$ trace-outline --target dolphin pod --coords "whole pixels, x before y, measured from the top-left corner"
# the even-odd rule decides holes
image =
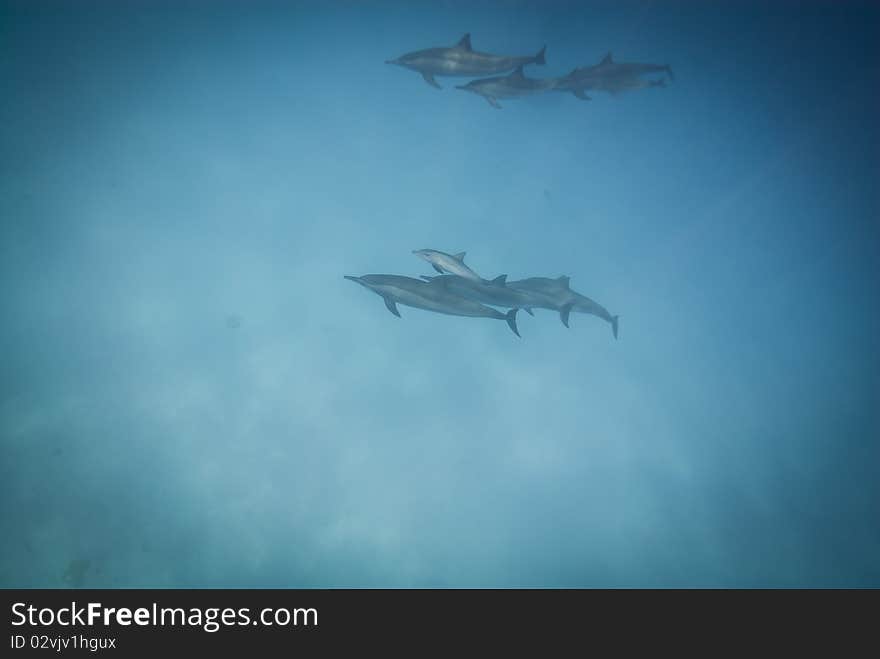
[[[382,297],[388,310],[397,317],[401,317],[397,304],[449,315],[505,320],[512,331],[520,337],[515,317],[520,308],[532,315],[535,307],[559,312],[561,322],[568,328],[571,311],[594,315],[610,323],[614,339],[618,336],[618,316],[610,314],[606,308],[591,299],[571,289],[569,276],[554,278],[536,277],[508,282],[505,274],[490,280],[484,279],[464,263],[465,252],[454,255],[431,249],[423,249],[412,252],[430,263],[442,275],[436,276],[422,275],[420,279],[397,275],[371,274],[360,276],[345,275],[344,278],[356,282]],[[509,310],[504,314],[493,307],[501,307]]]
[[[454,47],[436,47],[407,53],[396,59],[386,60],[386,64],[392,64],[420,72],[426,83],[438,89],[442,89],[433,76],[448,76],[465,77],[488,76],[505,72],[531,63],[545,65],[545,47],[533,56],[502,56],[479,52],[472,49],[469,33],[464,35]]]
[[[628,91],[653,87],[665,87],[667,79],[671,81],[674,77],[671,66],[629,62],[615,62],[610,51],[597,65],[577,67],[562,77],[532,78],[525,76],[524,67],[531,64],[545,65],[545,47],[533,56],[505,56],[473,51],[469,32],[463,36],[455,46],[430,48],[411,52],[385,62],[418,72],[429,85],[441,89],[434,76],[474,77],[478,78],[455,88],[482,96],[493,108],[502,109],[498,99],[515,99],[551,91],[569,92],[581,100],[592,100],[586,92],[592,90],[616,95]],[[647,74],[665,74],[666,77],[647,79],[640,77]]]

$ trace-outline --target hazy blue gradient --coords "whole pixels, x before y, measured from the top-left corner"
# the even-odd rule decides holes
[[[880,586],[880,265],[880,95],[877,3],[460,2],[166,3],[3,2],[0,12],[0,448],[0,585],[7,587],[110,587]],[[572,276],[572,286],[621,316],[618,342],[603,320],[575,313],[567,330],[552,311],[519,316],[520,340],[500,321],[442,316],[401,306],[402,320],[343,274],[431,274],[416,248],[468,251],[468,263],[485,277]],[[526,69],[531,76],[561,75],[612,50],[618,60],[671,64],[677,79],[669,86],[584,102],[567,93],[503,102],[503,111],[453,87],[465,79],[439,78],[442,92],[385,60],[419,48],[454,44],[467,31],[477,50],[520,56],[547,44],[547,66]],[[72,560],[90,561],[82,581],[64,576]]]

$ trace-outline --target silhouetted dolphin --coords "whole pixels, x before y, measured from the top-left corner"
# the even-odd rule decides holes
[[[437,89],[441,88],[433,76],[486,76],[502,73],[523,65],[532,63],[545,65],[545,46],[536,55],[515,57],[494,55],[474,51],[471,46],[470,33],[463,36],[455,47],[437,47],[408,53],[396,59],[386,60],[386,64],[394,64],[420,72],[426,82]]]
[[[372,274],[359,277],[345,275],[345,279],[356,282],[382,296],[389,311],[399,318],[398,304],[450,315],[472,317],[481,317],[505,320],[515,335],[520,336],[516,324],[516,314],[519,309],[511,309],[507,314],[447,291],[445,287],[408,277],[393,275]]]
[[[528,78],[524,75],[522,66],[519,66],[514,72],[507,76],[480,79],[471,81],[465,85],[457,85],[456,88],[474,93],[484,97],[490,105],[498,109],[503,108],[496,99],[503,98],[518,98],[538,94],[556,88],[557,78],[540,79]]]
[[[569,277],[563,276],[556,279],[539,277],[507,282],[507,287],[516,290],[522,291],[533,296],[533,308],[546,308],[558,311],[563,324],[568,328],[570,311],[575,311],[595,315],[605,320],[611,324],[613,334],[616,340],[618,333],[618,322],[619,316],[612,316],[605,308],[589,298],[571,290]]]
[[[665,72],[674,81],[674,75],[670,66],[639,63],[614,63],[612,54],[608,53],[597,65],[575,68],[571,73],[558,79],[554,89],[561,91],[569,91],[579,98],[586,100],[590,100],[584,91],[589,90],[597,90],[615,94],[631,90],[655,86],[665,86],[665,80],[645,80],[638,77],[644,74]]]

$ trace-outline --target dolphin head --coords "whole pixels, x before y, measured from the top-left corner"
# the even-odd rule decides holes
[[[372,282],[369,281],[369,276],[359,277],[355,276],[351,276],[345,275],[344,278],[355,282],[369,289],[373,290]]]
[[[408,53],[399,57],[387,60],[384,62],[387,64],[395,65],[416,70],[420,70],[418,68],[419,58],[417,53]]]
[[[433,256],[437,253],[433,250],[427,249],[420,249],[418,250],[413,250],[412,253],[425,260],[431,262]]]

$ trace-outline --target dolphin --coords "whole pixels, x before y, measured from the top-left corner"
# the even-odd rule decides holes
[[[602,86],[597,88],[614,95],[627,91],[654,87],[666,87],[666,79],[646,79],[621,77],[619,78],[613,78],[603,81]]]
[[[442,274],[446,273],[453,274],[478,282],[486,282],[483,278],[465,264],[464,259],[466,252],[458,253],[454,255],[431,249],[420,249],[418,250],[413,250],[413,253],[431,264],[436,271]],[[499,285],[503,285],[506,275],[495,278],[492,282]]]
[[[534,56],[500,56],[474,51],[471,46],[470,33],[464,35],[454,47],[437,47],[407,53],[396,59],[386,60],[386,64],[393,64],[414,70],[420,73],[428,84],[436,88],[442,89],[433,76],[461,76],[468,77],[493,75],[509,71],[519,66],[533,63],[541,65],[545,64],[545,46]]]
[[[540,306],[540,299],[536,300],[534,295],[530,295],[527,291],[512,288],[500,284],[499,280],[506,279],[506,275],[502,275],[491,282],[479,281],[453,274],[432,277],[423,275],[421,278],[434,284],[445,287],[448,292],[485,304],[496,306],[512,308],[522,308],[531,315],[533,315],[532,306]]]
[[[558,82],[556,78],[537,79],[525,77],[521,64],[515,71],[507,76],[493,77],[474,80],[464,85],[456,85],[457,89],[472,92],[484,97],[491,106],[501,110],[502,106],[498,103],[497,98],[517,98],[541,93],[555,88]]]
[[[615,62],[612,53],[608,52],[602,59],[599,64],[592,68],[593,72],[608,78],[619,77],[636,77],[640,75],[654,73],[666,73],[672,81],[674,79],[674,75],[670,65],[660,65],[641,63]]]
[[[606,79],[582,78],[573,82],[567,81],[561,82],[559,86],[554,88],[558,91],[569,91],[582,100],[592,100],[585,92],[588,88],[607,92],[614,96],[623,92],[652,87],[666,87],[665,79],[648,80],[637,78],[620,77]]]
[[[396,304],[413,307],[444,314],[471,317],[481,317],[505,320],[512,331],[519,337],[516,321],[517,308],[512,309],[505,314],[472,300],[455,295],[443,286],[408,277],[393,275],[372,274],[359,277],[345,275],[345,279],[351,280],[373,291],[382,297],[388,310],[396,316],[401,317]]]
[[[570,311],[575,311],[595,315],[609,322],[615,339],[618,335],[618,324],[619,316],[610,314],[605,308],[591,299],[570,289],[570,278],[565,275],[555,279],[539,277],[507,282],[507,287],[524,292],[533,296],[533,302],[532,307],[541,308],[546,308],[558,311],[563,324],[568,328]]]
[[[626,91],[654,86],[665,87],[665,80],[644,80],[639,78],[640,75],[654,73],[666,73],[670,80],[674,80],[674,75],[670,66],[639,63],[619,63],[614,61],[612,54],[608,52],[597,65],[576,68],[567,75],[558,79],[554,89],[561,91],[569,91],[579,98],[590,101],[584,90],[593,89],[616,94]]]

